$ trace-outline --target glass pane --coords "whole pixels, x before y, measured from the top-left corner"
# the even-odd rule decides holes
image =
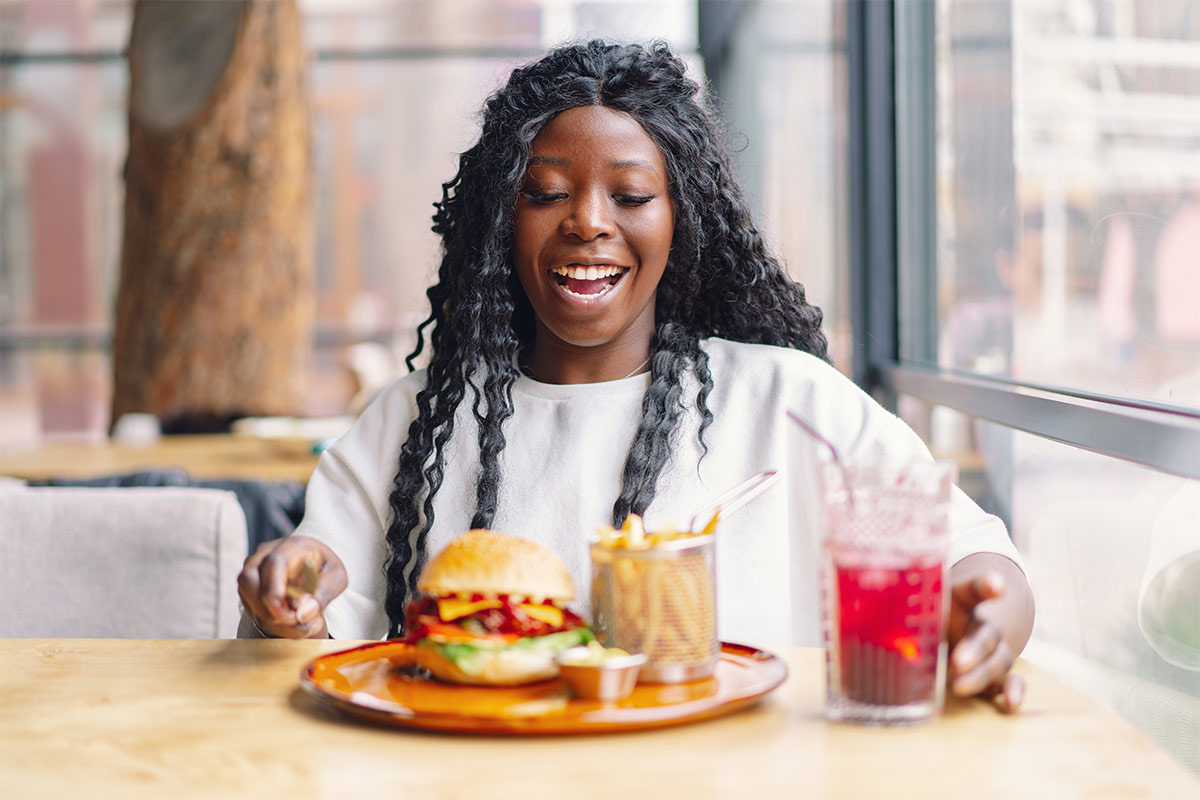
[[[727,124],[735,166],[769,247],[782,260],[792,276],[806,286],[808,300],[822,308],[832,361],[845,372],[850,372],[851,336],[849,312],[846,189],[846,64],[843,3],[832,0],[775,0],[744,5],[731,36],[728,60],[722,67],[719,103]]]
[[[1200,409],[1200,228],[1200,17],[1192,0],[1052,0],[1036,3],[937,1],[937,314],[941,324],[938,364],[1004,378]]]
[[[428,313],[424,292],[437,266],[438,242],[428,228],[442,182],[454,176],[457,154],[473,141],[481,102],[515,65],[559,41],[601,36],[622,40],[666,39],[702,75],[698,59],[695,4],[686,0],[591,0],[301,0],[307,46],[313,58],[309,74],[314,140],[318,304],[317,334],[310,370],[309,415],[341,414],[357,394],[398,369],[398,358],[412,350],[414,325]],[[122,234],[127,68],[120,54],[129,36],[132,0],[7,0],[0,4],[0,47],[24,57],[0,70],[0,397],[6,419],[0,430],[0,445],[31,442],[43,435],[101,435],[107,430],[110,387],[108,348]]]
[[[451,2],[427,0],[299,0],[305,19],[306,44],[316,53],[327,51],[348,52],[394,48],[537,48],[539,41],[541,4],[533,0],[504,0],[500,2],[485,0],[458,0]]]
[[[314,124],[317,216],[318,322],[323,331],[353,339],[390,336],[395,327],[402,335],[396,349],[407,355],[414,341],[409,334],[429,311],[424,292],[434,277],[439,259],[439,241],[430,230],[434,202],[441,199],[441,185],[455,174],[458,153],[468,148],[479,132],[474,118],[484,99],[519,61],[484,58],[444,58],[436,59],[315,61],[309,72]]]
[[[13,52],[43,56],[70,54],[92,56],[99,54],[118,56],[128,42],[133,3],[129,0],[4,0],[0,5],[0,47],[7,53]]]
[[[343,52],[347,47],[385,51],[389,48],[498,49],[538,50],[571,40],[605,37],[633,41],[664,39],[680,52],[696,49],[695,2],[687,0],[474,0],[300,0],[309,46],[319,53],[324,50]]]
[[[122,167],[126,152],[125,65],[115,60],[91,63],[31,62],[0,70],[0,220],[0,408],[5,421],[0,427],[0,444],[33,444],[42,436],[71,432],[101,435],[108,427],[111,380],[107,348],[119,260],[123,200]]]
[[[379,52],[390,48],[539,49],[570,39],[597,36],[618,36],[631,40],[665,39],[681,50],[696,49],[695,0],[451,0],[299,0],[308,46],[315,53],[367,48]],[[72,54],[93,57],[97,54],[119,56],[128,41],[133,0],[3,0],[0,4],[0,46],[4,51],[42,56]]]
[[[1004,518],[1024,561],[1038,603],[1034,636],[1025,657],[1128,719],[1149,737],[1200,775],[1200,481],[1186,480],[964,416],[946,407],[929,408],[913,397],[901,397],[902,416],[934,443],[935,454],[954,457],[960,467],[960,486],[983,505]]]

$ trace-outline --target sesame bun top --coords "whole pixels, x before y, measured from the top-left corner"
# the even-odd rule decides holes
[[[531,540],[483,529],[475,529],[459,535],[425,565],[418,580],[418,590],[433,596],[480,594],[486,596],[511,594],[563,602],[573,600],[575,596],[573,584],[565,564],[555,552]]]

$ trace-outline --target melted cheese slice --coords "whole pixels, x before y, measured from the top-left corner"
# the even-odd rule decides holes
[[[440,618],[447,622],[487,609],[502,607],[502,603],[498,598],[473,601],[463,598],[443,598],[438,600],[438,609]]]
[[[438,610],[441,620],[448,622],[488,609],[501,608],[503,604],[501,600],[495,598],[473,601],[463,598],[451,598],[438,599]],[[563,623],[563,614],[560,608],[549,605],[521,604],[520,608],[530,617],[543,622],[554,627],[560,627]]]
[[[521,604],[520,608],[530,617],[548,624],[554,627],[560,627],[563,623],[563,614],[560,608],[548,605]]]

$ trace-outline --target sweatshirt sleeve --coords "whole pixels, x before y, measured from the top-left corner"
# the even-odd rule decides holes
[[[984,552],[998,554],[1012,560],[1023,572],[1025,568],[1002,520],[979,507],[968,495],[955,485],[952,490],[948,514],[949,539],[947,565],[952,566],[971,554]],[[906,453],[912,458],[932,460],[932,456],[922,440],[907,424],[880,407],[881,412],[891,417],[889,424],[881,425],[877,440],[872,446],[891,452]]]
[[[307,486],[305,516],[295,532],[324,541],[344,563],[348,579],[348,588],[327,607],[325,614],[330,635],[340,639],[381,639],[387,634],[388,620],[383,606],[386,590],[384,567],[387,556],[386,533],[391,514],[388,498],[397,466],[399,453],[415,410],[415,396],[423,380],[423,373],[415,373],[394,383],[366,408],[352,427],[321,456]]]
[[[821,391],[812,389],[814,422],[834,443],[843,458],[849,461],[875,457],[899,460],[932,460],[932,456],[922,439],[903,421],[882,406],[834,368],[822,362],[817,362],[815,382],[823,384]],[[952,491],[949,513],[949,548],[947,564],[952,565],[972,554],[982,552],[995,553],[1009,558],[1024,571],[1024,566],[1002,520],[986,512],[955,485]]]

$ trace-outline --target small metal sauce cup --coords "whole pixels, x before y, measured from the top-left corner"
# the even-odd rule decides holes
[[[576,696],[582,699],[594,699],[604,701],[616,701],[628,696],[635,687],[640,669],[647,657],[643,654],[637,654],[608,657],[598,664],[572,663],[590,657],[591,651],[585,646],[578,646],[560,652],[554,657],[563,678]]]

